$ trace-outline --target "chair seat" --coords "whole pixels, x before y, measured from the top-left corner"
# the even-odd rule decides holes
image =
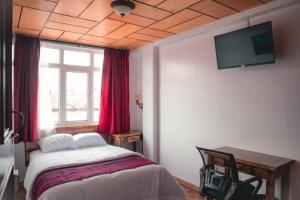
[[[246,184],[246,185],[239,186],[241,187],[231,196],[230,200],[239,200],[243,199],[244,200],[248,200],[252,199],[252,192],[253,192],[255,188],[254,186],[250,184]]]
[[[243,185],[243,186],[239,188],[238,192],[234,193],[231,199],[229,200],[252,200],[252,193],[255,188],[253,185],[249,184],[245,185]],[[224,200],[225,194],[209,188],[205,188],[205,196],[207,196],[213,198],[217,200]],[[254,199],[257,200],[266,200],[264,199]]]

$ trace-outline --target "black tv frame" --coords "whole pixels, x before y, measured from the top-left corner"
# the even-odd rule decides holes
[[[269,22],[266,22],[258,24],[237,30],[214,36],[215,47],[217,60],[218,70],[228,69],[233,68],[243,67],[259,65],[270,64],[274,64],[275,62],[276,56],[275,58],[274,43],[273,30],[272,26],[272,22],[271,21],[267,21]],[[249,64],[238,65],[230,66],[220,67],[220,65],[218,57],[218,53],[219,53],[217,48],[216,47],[216,38],[221,36],[238,32],[245,30],[250,29],[254,27],[265,25],[268,25],[266,24],[270,24],[271,28],[272,32],[271,30],[272,47],[273,61],[267,62],[247,63]]]

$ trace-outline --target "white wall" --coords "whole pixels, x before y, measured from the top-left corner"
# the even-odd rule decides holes
[[[137,105],[136,107],[135,96],[138,95],[142,95],[142,89],[143,85],[142,78],[142,58],[139,53],[135,54],[130,54],[129,59],[129,84],[130,102],[129,100],[130,106],[130,124],[131,130],[142,130],[143,117],[143,113],[141,109],[139,109]]]
[[[155,98],[155,87],[154,74],[158,71],[154,69],[154,52],[153,48],[148,48],[141,52],[132,52],[130,55],[130,69],[135,70],[138,77],[137,83],[140,88],[136,94],[140,94],[142,97],[143,107],[143,111],[139,110],[139,112],[142,112],[142,116],[137,117],[135,123],[132,119],[132,123],[137,124],[137,126],[142,127],[143,133],[143,150],[145,156],[152,160],[157,160],[157,146],[154,147],[156,137],[154,124],[156,119],[155,114],[155,110],[156,108],[154,103],[155,101],[154,96]],[[133,86],[129,88],[133,91]]]
[[[153,57],[151,53],[152,45],[138,50],[134,54],[140,53],[147,62],[143,62],[143,88],[144,100],[151,108],[145,108],[143,113],[144,119],[143,125],[144,133],[157,135],[153,121],[147,119],[153,117],[152,107],[159,106],[158,119],[159,142],[148,146],[155,148],[158,144],[160,163],[164,166],[174,175],[198,185],[198,171],[202,164],[199,155],[194,146],[213,148],[223,146],[231,146],[291,158],[297,161],[292,167],[290,184],[291,188],[290,196],[292,200],[300,199],[300,105],[300,26],[300,5],[298,4],[250,18],[250,24],[252,25],[272,20],[273,25],[276,59],[276,64],[255,66],[247,68],[239,68],[223,70],[217,70],[216,58],[213,37],[222,33],[242,28],[247,24],[247,20],[237,20],[233,24],[224,26],[209,32],[180,40],[180,36],[176,36],[168,41],[156,44],[159,48],[159,86],[157,90],[158,94],[153,94],[153,68],[157,67],[151,61]],[[158,105],[154,105],[152,94],[159,97]],[[149,143],[153,142],[153,137],[147,135],[144,142]],[[278,186],[275,194],[279,195],[280,191]],[[239,19],[239,14],[233,17]]]

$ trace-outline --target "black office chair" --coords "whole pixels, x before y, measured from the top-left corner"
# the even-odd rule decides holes
[[[208,149],[196,147],[200,153],[204,166],[200,170],[200,187],[199,192],[201,196],[206,196],[210,199],[223,200],[254,200],[256,197],[256,195],[262,184],[262,179],[257,177],[253,177],[244,181],[239,180],[238,172],[235,160],[233,155],[231,154]],[[220,171],[217,166],[221,166],[224,167],[224,172]],[[256,185],[251,185],[256,181]]]

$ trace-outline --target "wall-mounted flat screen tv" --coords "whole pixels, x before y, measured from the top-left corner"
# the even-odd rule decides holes
[[[218,69],[223,69],[243,66],[247,66],[263,64],[274,63],[275,61],[273,41],[272,26],[272,22],[268,22],[256,25],[239,30],[227,33],[221,35],[215,36],[215,44],[217,59]]]

